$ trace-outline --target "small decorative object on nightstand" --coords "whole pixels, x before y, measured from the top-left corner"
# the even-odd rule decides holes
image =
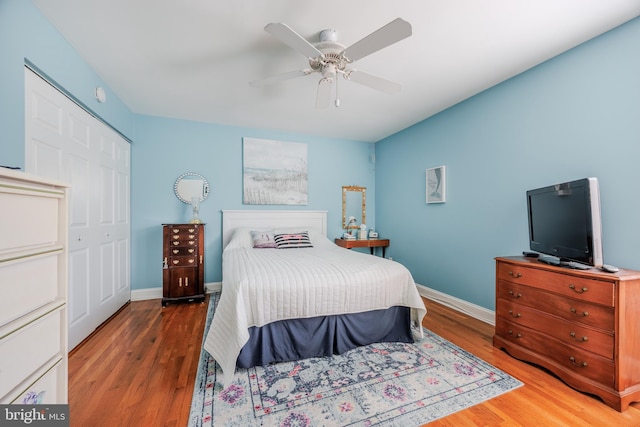
[[[360,225],[359,238],[362,239],[367,239],[366,228],[367,228],[365,223]]]

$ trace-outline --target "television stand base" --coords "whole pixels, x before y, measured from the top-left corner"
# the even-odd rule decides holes
[[[551,256],[540,256],[537,260],[546,264],[557,266],[561,266],[561,262],[560,258]]]
[[[589,270],[593,268],[592,266],[572,261],[567,260],[552,256],[542,256],[537,259],[541,262],[551,265],[563,267],[580,270]]]

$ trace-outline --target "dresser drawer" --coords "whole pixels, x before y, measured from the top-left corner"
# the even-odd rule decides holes
[[[197,264],[197,257],[189,256],[179,256],[177,257],[170,257],[169,262],[169,267],[183,267],[196,266]]]
[[[169,232],[171,240],[176,239],[196,239],[199,231],[199,227],[191,226],[179,225],[170,227]]]
[[[58,283],[58,258],[64,250],[60,249],[55,252],[43,255],[27,256],[11,261],[0,262],[0,304],[0,326],[40,307],[58,298],[62,298]]]
[[[560,342],[566,345],[598,354],[609,359],[613,359],[614,355],[614,341],[613,330],[608,333],[601,330],[583,326],[579,323],[562,320],[532,308],[507,301],[499,300],[498,301],[497,315],[512,323],[528,327],[555,338]]]
[[[198,239],[191,239],[184,238],[180,239],[175,239],[170,242],[170,246],[173,248],[174,247],[196,247],[198,243]]]
[[[502,280],[498,280],[497,294],[497,298],[504,301],[508,301],[533,308],[562,318],[569,321],[574,321],[590,326],[608,331],[613,331],[615,327],[615,321],[614,308],[612,307],[595,304],[579,299],[562,297],[536,288]]]
[[[26,194],[16,194],[0,192],[0,206],[3,206],[2,217],[0,224],[0,253],[18,248],[25,248],[48,245],[59,242],[64,239],[59,234],[58,226],[59,200],[64,194],[63,192],[58,195],[41,192],[38,197]]]
[[[66,350],[62,343],[62,328],[66,328],[63,319],[63,313],[64,307],[61,307],[33,321],[5,336],[0,339],[0,397],[4,396],[51,359],[65,354]]]
[[[564,344],[545,334],[524,326],[509,321],[497,316],[496,323],[496,334],[505,339],[538,354],[545,359],[560,367],[565,371],[590,379],[610,387],[614,387],[615,366],[613,360],[605,358],[594,353]]]
[[[33,378],[29,378],[26,382],[28,384],[24,390],[20,390],[17,397],[12,397],[5,403],[22,404],[55,404],[67,401],[66,380],[66,375],[65,364],[63,360],[59,360],[55,365],[46,370],[37,373]]]
[[[572,275],[570,270],[565,274],[512,264],[504,263],[498,263],[497,279],[516,283],[525,284],[528,286],[545,290],[558,294],[585,301],[612,307],[614,306],[615,283],[611,282]]]
[[[197,254],[197,246],[193,246],[195,247],[174,247],[170,249],[169,254],[171,256],[192,256]]]

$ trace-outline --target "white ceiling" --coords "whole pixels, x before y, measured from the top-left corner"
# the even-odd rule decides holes
[[[135,113],[256,128],[279,130],[374,142],[416,123],[546,60],[640,15],[640,0],[620,0],[303,0],[31,0],[127,106]],[[260,89],[250,87],[248,82],[272,75],[309,67],[306,58],[278,41],[263,29],[270,22],[284,22],[312,43],[317,42],[320,30],[329,28],[337,30],[339,43],[349,46],[397,17],[407,20],[412,26],[412,36],[362,59],[355,64],[355,68],[403,84],[400,94],[389,95],[349,81],[339,80],[340,107],[316,110],[315,101],[319,73]]]

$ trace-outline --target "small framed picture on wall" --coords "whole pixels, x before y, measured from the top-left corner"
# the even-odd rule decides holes
[[[443,165],[436,167],[426,169],[426,204],[437,203],[446,203],[446,167]]]

